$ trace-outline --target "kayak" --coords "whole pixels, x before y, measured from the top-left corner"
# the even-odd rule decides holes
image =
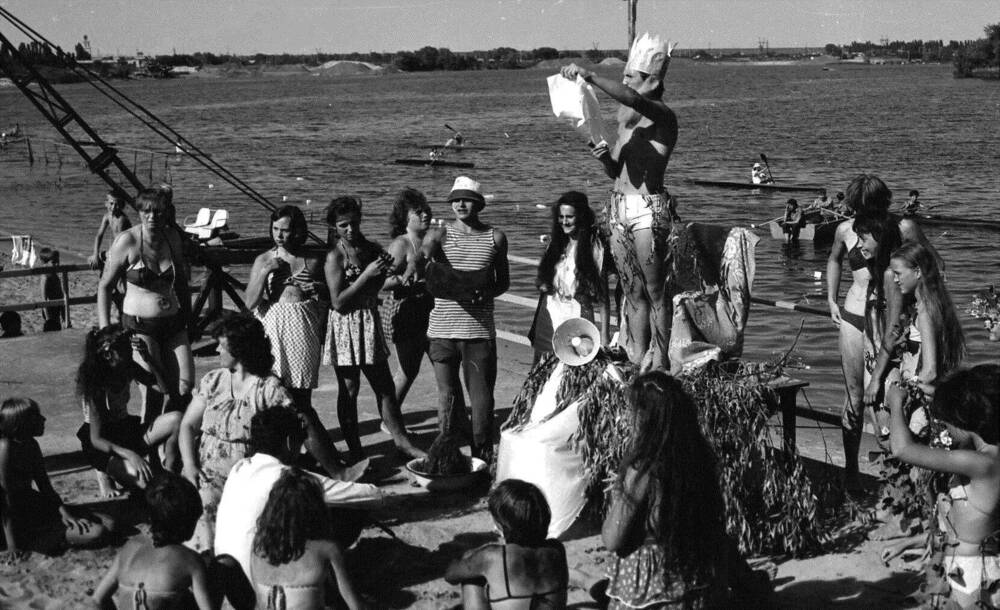
[[[438,167],[447,167],[472,168],[476,165],[471,162],[467,162],[440,160],[434,160],[428,158],[424,159],[395,159],[393,163],[397,164],[415,166]]]
[[[426,149],[436,149],[445,150],[451,152],[460,152],[470,150],[497,150],[497,147],[489,146],[466,145],[456,146],[454,145],[446,147],[443,145],[423,144],[418,146],[419,148]]]
[[[808,222],[800,229],[799,238],[800,241],[826,242],[832,242],[834,237],[839,220],[816,223]],[[767,223],[771,238],[785,240],[785,235],[783,229],[783,221],[771,221]]]
[[[690,179],[685,180],[685,182],[697,185],[731,189],[747,189],[782,192],[816,192],[824,190],[825,187],[817,185],[793,184],[765,183],[757,184],[744,182]]]

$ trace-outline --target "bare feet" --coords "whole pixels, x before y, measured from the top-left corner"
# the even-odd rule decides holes
[[[116,498],[122,496],[124,491],[120,485],[105,472],[96,471],[96,476],[99,487],[100,498]]]
[[[409,440],[410,439],[394,439],[395,448],[397,453],[409,459],[422,459],[427,457],[426,452],[414,446]]]

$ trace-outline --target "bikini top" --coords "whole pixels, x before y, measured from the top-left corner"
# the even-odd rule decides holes
[[[268,280],[265,283],[265,289],[269,298],[275,295],[271,294],[276,292],[280,295],[281,290],[276,290],[277,287],[294,286],[300,290],[305,297],[311,297],[317,294],[317,283],[311,275],[307,265],[303,265],[301,269],[295,273],[280,279],[275,277],[279,272],[272,271],[268,276]]]
[[[513,600],[532,600],[532,607],[535,607],[535,602],[542,603],[548,595],[564,592],[568,590],[568,583],[548,591],[521,595],[513,595],[510,589],[508,568],[506,558],[506,545],[501,545],[503,567],[504,573],[504,581],[506,592],[506,597],[495,598],[489,597],[489,582],[485,586],[486,592],[489,602],[494,603]]]
[[[957,484],[950,487],[947,493],[938,494],[938,528],[958,541],[970,544],[979,544],[983,542],[983,538],[972,540],[968,537],[976,538],[975,532],[991,532],[995,530],[994,515],[995,511],[987,511],[973,504],[969,498],[965,485]],[[962,521],[962,532],[958,531],[956,523]],[[973,532],[970,537],[966,535],[969,531]]]
[[[324,592],[318,585],[286,585],[274,584],[270,585],[257,583],[255,587],[257,592],[257,607],[263,610],[306,610],[325,607]]]
[[[173,288],[175,279],[174,254],[169,240],[166,241],[170,256],[171,264],[168,269],[158,272],[145,264],[143,241],[140,235],[140,258],[126,269],[126,281],[141,288],[160,293],[166,292]]]
[[[853,247],[849,249],[847,258],[849,266],[852,272],[858,271],[867,267],[868,262],[860,246],[860,240],[858,240]]]
[[[117,605],[119,609],[144,610],[151,608],[156,608],[168,610],[173,609],[183,609],[193,607],[194,603],[193,595],[189,588],[176,591],[154,591],[146,589],[144,583],[132,584],[119,582],[117,594],[118,601]]]

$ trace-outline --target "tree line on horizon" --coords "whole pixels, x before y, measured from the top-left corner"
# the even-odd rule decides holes
[[[208,52],[162,54],[150,57],[146,71],[155,76],[168,76],[172,68],[179,66],[199,67],[249,63],[263,66],[292,65],[318,66],[330,61],[343,60],[367,62],[378,65],[392,65],[401,71],[412,72],[444,70],[517,69],[533,65],[541,61],[581,57],[592,63],[598,63],[610,57],[626,60],[626,50],[602,50],[595,47],[584,50],[558,50],[552,47],[540,47],[526,51],[505,47],[469,52],[454,52],[447,48],[426,46],[414,51],[351,53],[269,54],[259,53],[251,55],[219,54]],[[995,68],[1000,75],[1000,23],[984,27],[986,38],[963,42],[952,40],[946,45],[940,40],[885,41],[878,43],[855,41],[845,45],[827,44],[822,49],[828,56],[845,57],[861,53],[871,57],[896,57],[915,62],[953,63],[955,77],[976,76]],[[61,50],[39,42],[20,43],[18,51],[35,65],[56,68],[62,64]],[[128,78],[137,69],[122,57],[111,61],[97,60],[90,65],[100,76]],[[711,53],[702,49],[694,49],[679,54],[694,59],[722,59],[748,56],[742,51],[729,55]],[[0,71],[7,73],[16,72],[15,64],[5,48],[0,51]],[[81,43],[77,43],[71,57],[81,61],[93,60]],[[782,57],[760,48],[756,54],[752,50],[749,55]]]

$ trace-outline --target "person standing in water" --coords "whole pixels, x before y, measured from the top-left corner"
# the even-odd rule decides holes
[[[593,154],[602,164],[608,176],[615,180],[608,216],[611,252],[623,285],[625,296],[622,312],[627,332],[621,333],[620,340],[633,362],[642,364],[643,368],[669,368],[667,349],[671,319],[671,301],[664,291],[670,280],[671,255],[668,242],[675,214],[663,181],[666,167],[677,141],[678,127],[676,115],[662,100],[665,76],[673,47],[647,33],[634,41],[622,81],[605,78],[572,63],[561,70],[562,77],[573,80],[578,76],[601,89],[622,105],[618,113],[618,139],[612,150],[603,140],[594,147]]]

